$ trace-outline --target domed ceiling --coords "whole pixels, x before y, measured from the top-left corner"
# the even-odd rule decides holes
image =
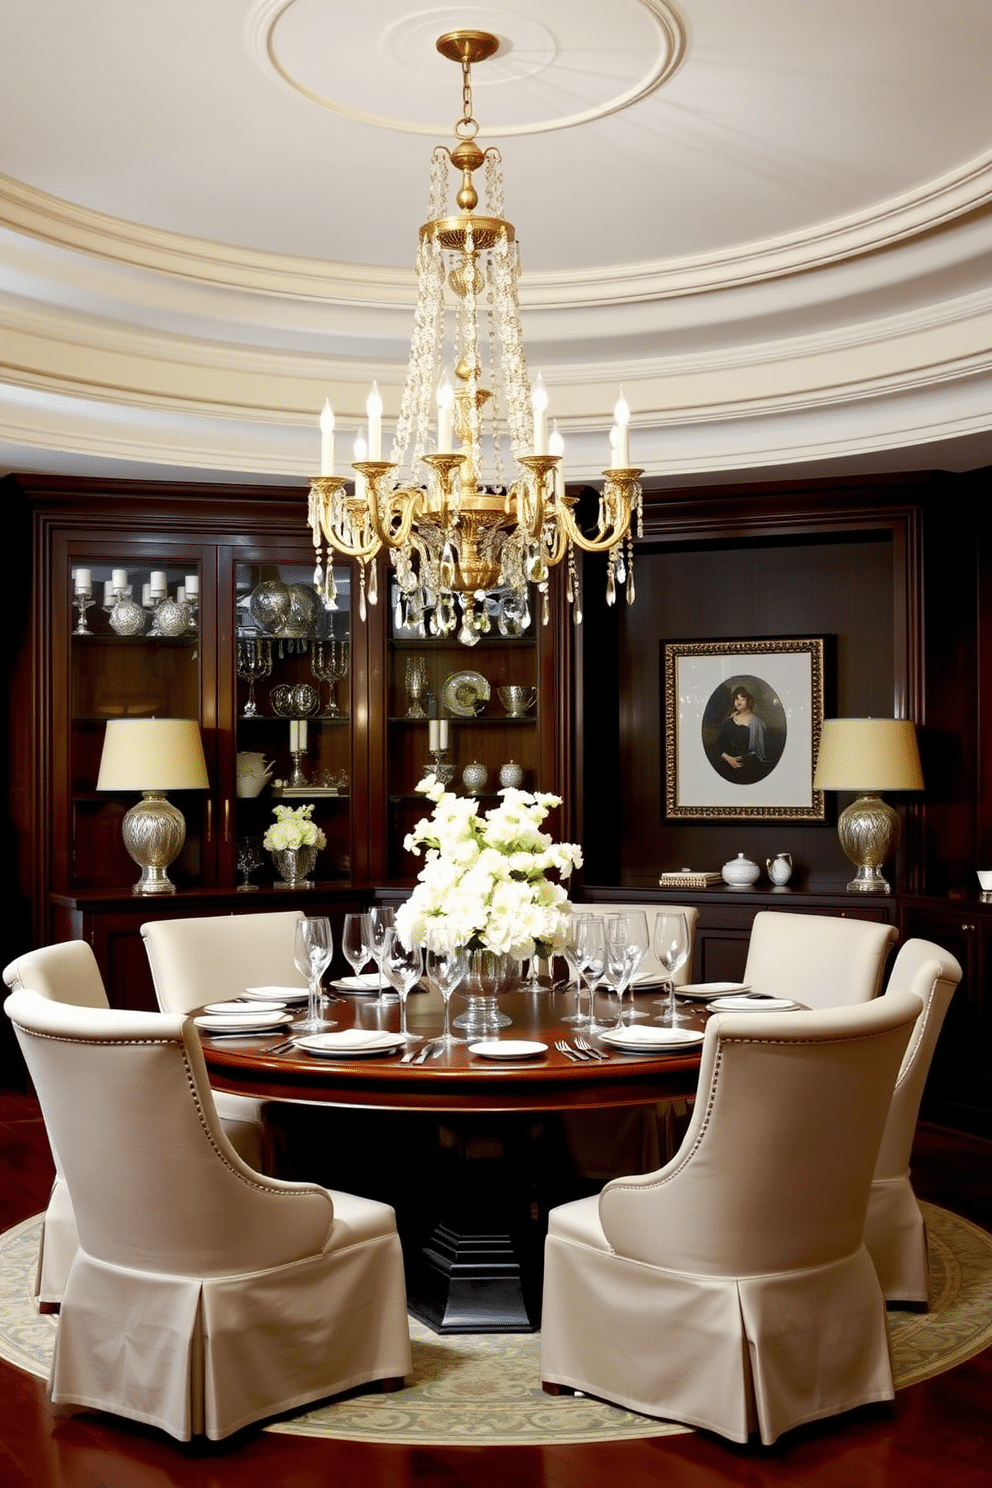
[[[528,0],[527,6],[302,0],[6,0],[0,57],[0,467],[24,469],[304,482],[317,468],[317,412],[329,395],[342,431],[358,427],[373,377],[395,417],[412,333],[416,231],[426,215],[430,155],[436,143],[451,145],[461,106],[461,73],[434,50],[437,35],[466,26],[494,32],[500,50],[472,73],[480,142],[503,153],[507,213],[522,243],[524,332],[530,373],[542,372],[566,443],[568,478],[592,478],[608,464],[607,431],[620,382],[631,407],[631,455],[654,483],[875,469],[970,468],[992,461],[990,245],[992,241],[992,98],[987,81],[991,23],[985,0],[804,0]]]

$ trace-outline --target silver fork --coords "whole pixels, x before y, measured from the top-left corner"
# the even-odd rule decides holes
[[[581,1036],[577,1036],[575,1042],[577,1049],[585,1053],[590,1057],[602,1061],[609,1060],[609,1055],[589,1044],[585,1038]]]
[[[556,1050],[564,1055],[574,1062],[583,1062],[585,1057],[563,1040],[557,1040],[555,1043]]]

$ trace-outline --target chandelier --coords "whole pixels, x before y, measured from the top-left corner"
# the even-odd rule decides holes
[[[374,383],[367,404],[368,430],[356,439],[353,490],[334,470],[334,417],[327,402],[321,416],[321,475],[310,483],[309,521],[316,551],[315,585],[328,608],[336,608],[333,555],[355,560],[359,570],[359,615],[377,601],[377,555],[385,548],[394,569],[400,624],[473,645],[497,622],[502,635],[520,634],[530,625],[530,588],[535,585],[546,625],[550,569],[566,562],[566,591],[577,624],[582,617],[575,549],[607,555],[606,599],[614,604],[617,584],[625,584],[628,604],[634,599],[632,519],[641,535],[641,470],[629,466],[629,409],[620,391],[595,530],[586,535],[576,518],[577,497],[566,495],[563,472],[564,442],[555,425],[548,430],[548,397],[541,378],[528,379],[517,290],[521,259],[513,225],[505,219],[500,153],[477,145],[471,86],[471,65],[492,56],[500,43],[486,31],[459,30],[438,38],[437,51],[462,67],[462,114],[454,127],[455,147],[436,146],[431,163],[429,220],[420,228],[417,257],[418,292],[410,359],[389,461],[382,460],[382,403]],[[460,173],[456,215],[448,212],[449,170]],[[476,213],[480,197],[472,176],[483,167],[486,210]]]

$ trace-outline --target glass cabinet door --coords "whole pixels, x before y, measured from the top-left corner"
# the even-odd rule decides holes
[[[68,856],[65,887],[71,890],[121,887],[135,881],[139,871],[128,855],[122,839],[122,818],[138,798],[135,792],[97,790],[106,724],[109,720],[165,718],[201,719],[200,561],[135,554],[108,538],[99,561],[79,553],[69,555],[68,719],[67,746],[69,785]],[[168,874],[176,886],[199,885],[207,874],[205,828],[211,810],[205,792],[172,791],[168,797],[186,819],[186,843]],[[53,613],[65,614],[63,596]]]
[[[236,704],[235,858],[240,886],[262,886],[282,881],[262,840],[279,804],[294,810],[311,806],[311,818],[326,838],[309,878],[319,880],[346,880],[351,877],[352,689],[349,569],[335,569],[337,609],[327,610],[313,588],[313,563],[238,563],[234,567]]]
[[[470,648],[460,643],[455,635],[435,638],[422,615],[410,616],[393,585],[387,673],[387,784],[391,820],[387,836],[387,873],[399,880],[414,875],[423,864],[403,849],[403,838],[431,807],[415,788],[428,770],[440,770],[439,778],[457,795],[476,795],[484,809],[496,804],[498,792],[505,784],[528,790],[548,788],[540,783],[539,728],[542,701],[538,684],[538,647],[532,615],[509,613],[494,600],[490,634]]]

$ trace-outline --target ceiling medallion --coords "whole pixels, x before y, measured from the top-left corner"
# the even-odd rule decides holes
[[[490,631],[495,616],[504,634],[520,634],[530,623],[530,585],[537,586],[544,624],[548,619],[549,570],[564,560],[575,622],[582,621],[575,548],[607,555],[607,602],[614,603],[617,585],[626,582],[628,603],[634,599],[632,520],[641,520],[640,470],[629,463],[629,407],[620,393],[614,412],[610,469],[606,470],[595,531],[586,535],[573,512],[578,499],[565,495],[562,436],[548,425],[548,395],[539,375],[532,384],[527,373],[517,291],[520,262],[514,227],[504,216],[500,152],[477,145],[470,68],[497,50],[496,36],[466,29],[447,33],[436,42],[439,51],[462,66],[462,108],[452,149],[439,145],[432,155],[429,220],[420,228],[417,258],[418,293],[411,353],[390,460],[382,460],[382,403],[374,383],[367,404],[368,426],[356,442],[353,492],[334,468],[334,417],[327,403],[321,416],[321,475],[311,483],[309,517],[317,558],[314,583],[328,608],[335,608],[334,554],[355,560],[359,567],[359,616],[377,599],[376,556],[385,549],[395,570],[401,624],[416,633],[449,636],[471,646]],[[454,215],[448,209],[448,168],[460,176]],[[484,167],[485,211],[477,214],[480,198],[473,177]]]

